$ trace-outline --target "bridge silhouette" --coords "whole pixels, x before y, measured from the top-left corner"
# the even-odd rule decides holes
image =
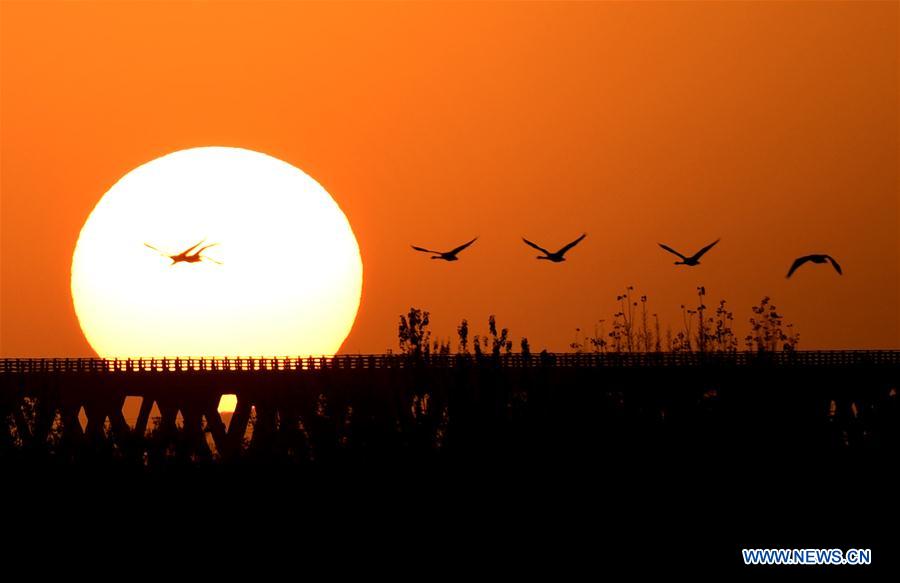
[[[707,449],[768,451],[778,447],[801,447],[813,452],[854,451],[898,452],[900,351],[793,351],[789,352],[671,353],[561,353],[480,355],[348,355],[302,358],[151,358],[114,360],[79,358],[0,359],[0,414],[9,426],[0,432],[0,459],[54,460],[56,464],[101,459],[146,466],[180,460],[189,463],[251,459],[299,462],[403,456],[468,458],[488,452],[530,455],[580,451],[614,455],[618,452]],[[237,397],[233,415],[217,411],[224,394]],[[135,419],[130,424],[123,409],[128,399],[141,401]]]

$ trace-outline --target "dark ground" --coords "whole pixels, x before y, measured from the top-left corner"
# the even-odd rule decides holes
[[[896,460],[805,456],[792,450],[762,462],[691,458],[527,461],[490,460],[436,464],[308,468],[236,467],[170,469],[152,474],[73,468],[29,472],[20,467],[5,498],[7,531],[21,551],[41,557],[50,566],[69,555],[82,565],[129,557],[151,568],[178,563],[179,572],[247,569],[260,574],[287,564],[298,580],[307,569],[432,578],[441,574],[480,578],[528,576],[528,580],[594,578],[617,570],[696,574],[701,572],[757,574],[822,572],[857,580],[899,569]],[[741,561],[740,548],[872,548],[873,567],[744,567]]]
[[[385,371],[380,385],[369,372],[326,371],[287,382],[267,403],[264,383],[246,390],[259,419],[247,447],[217,462],[189,457],[199,451],[189,432],[174,429],[82,435],[72,423],[73,447],[50,447],[39,431],[23,447],[6,438],[0,457],[4,565],[48,579],[57,569],[77,579],[150,577],[301,580],[323,569],[329,579],[346,579],[358,573],[374,581],[404,577],[420,579],[634,580],[647,570],[691,581],[707,571],[728,582],[733,575],[812,574],[851,580],[896,578],[900,570],[900,479],[900,413],[896,366],[849,367],[827,364],[813,367],[671,368],[415,368]],[[741,548],[872,548],[873,566],[787,567],[743,566]],[[273,424],[275,409],[287,418],[300,407],[305,437],[290,423]],[[110,388],[92,381],[79,389],[86,400]],[[12,391],[4,410],[18,416],[23,400]],[[42,383],[31,383],[28,394],[51,400]],[[113,442],[121,444],[124,457],[109,456]],[[172,443],[184,453],[171,457],[164,453]],[[442,403],[451,411],[445,433]],[[223,389],[206,387],[216,402]],[[425,394],[431,399],[427,414],[421,404]]]

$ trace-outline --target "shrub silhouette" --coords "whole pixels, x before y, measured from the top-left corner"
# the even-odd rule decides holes
[[[606,332],[606,320],[598,321],[593,335],[582,340],[580,328],[576,328],[575,340],[568,346],[578,353],[589,347],[595,353],[664,352],[679,353],[736,353],[739,347],[738,338],[734,330],[734,316],[725,299],[720,300],[711,315],[705,301],[707,293],[705,286],[697,286],[698,305],[692,308],[681,304],[681,328],[673,334],[671,327],[667,327],[665,337],[662,333],[658,314],[650,311],[648,296],[642,295],[636,300],[633,296],[634,288],[629,286],[615,298],[620,308],[612,316],[610,332]],[[765,296],[759,305],[752,308],[753,315],[749,320],[751,331],[745,338],[746,349],[763,352],[795,350],[799,342],[799,336],[777,311],[769,298]]]
[[[754,350],[758,352],[793,351],[799,342],[799,333],[793,332],[793,324],[785,323],[783,315],[779,314],[775,305],[771,303],[770,297],[766,296],[761,301],[759,305],[752,308],[755,317],[750,317],[751,333],[746,336],[745,340],[748,350]]]

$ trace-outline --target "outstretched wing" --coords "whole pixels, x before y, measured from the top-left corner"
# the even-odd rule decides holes
[[[659,246],[665,250],[677,256],[683,260],[687,259],[686,258],[686,257],[677,251],[666,245],[659,243],[658,244]]]
[[[198,249],[194,254],[194,256],[200,257],[201,260],[208,260],[220,265],[224,264],[223,263],[210,257],[201,254],[205,251],[205,250],[215,246],[219,245],[219,242],[206,245]]]
[[[474,238],[470,241],[466,243],[455,248],[447,253],[449,255],[455,255],[466,248],[472,244],[476,241],[478,237]]]
[[[149,248],[166,257],[171,257],[155,247],[145,242],[144,245]]]
[[[195,249],[205,242],[205,237],[204,239],[200,241],[194,245],[180,253],[179,255],[185,255],[185,256],[189,254]]]
[[[789,270],[786,277],[790,278],[793,273],[801,266],[810,260],[810,256],[805,256],[798,258],[794,261]]]
[[[551,253],[547,250],[528,240],[523,237],[523,241],[528,245],[540,251],[546,255],[551,255]]]
[[[561,249],[556,253],[563,256],[566,252],[579,243],[586,237],[586,233],[583,233],[580,237],[561,248]]]
[[[205,246],[201,248],[196,251],[195,255],[199,255],[205,250],[214,246],[216,246],[220,243],[214,243]]]
[[[431,250],[415,246],[411,246],[414,250],[422,252],[430,253],[439,255],[443,254],[440,252]]]
[[[721,239],[717,239],[717,240],[706,246],[699,251],[694,255],[694,259],[699,260],[702,256],[716,245]]]
[[[842,275],[842,270],[840,266],[836,260],[832,257],[829,255],[824,256],[830,261],[834,268],[838,273],[840,275]]]

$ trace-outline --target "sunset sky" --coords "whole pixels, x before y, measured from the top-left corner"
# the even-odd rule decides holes
[[[134,167],[177,150],[201,146],[233,146],[266,153],[300,168],[320,183],[341,206],[357,238],[363,262],[362,302],[343,352],[379,352],[396,347],[397,317],[413,306],[430,310],[437,337],[451,338],[460,319],[468,318],[473,334],[486,333],[489,313],[517,340],[526,335],[534,349],[567,350],[577,327],[588,330],[617,311],[616,296],[630,284],[676,332],[681,326],[680,304],[696,305],[695,287],[705,285],[708,305],[727,298],[743,333],[751,307],[767,294],[801,334],[800,348],[900,348],[899,42],[900,6],[897,2],[546,3],[2,2],[0,8],[0,356],[93,356],[78,324],[70,291],[70,267],[81,227],[102,195]],[[589,236],[561,264],[538,261],[522,235],[554,250],[584,232]],[[690,253],[721,236],[721,243],[694,268],[676,267],[658,241]],[[829,266],[807,265],[789,280],[784,277],[795,256],[830,252],[845,269],[840,277]],[[480,239],[454,263],[430,260],[409,245],[448,250],[476,236]]]

